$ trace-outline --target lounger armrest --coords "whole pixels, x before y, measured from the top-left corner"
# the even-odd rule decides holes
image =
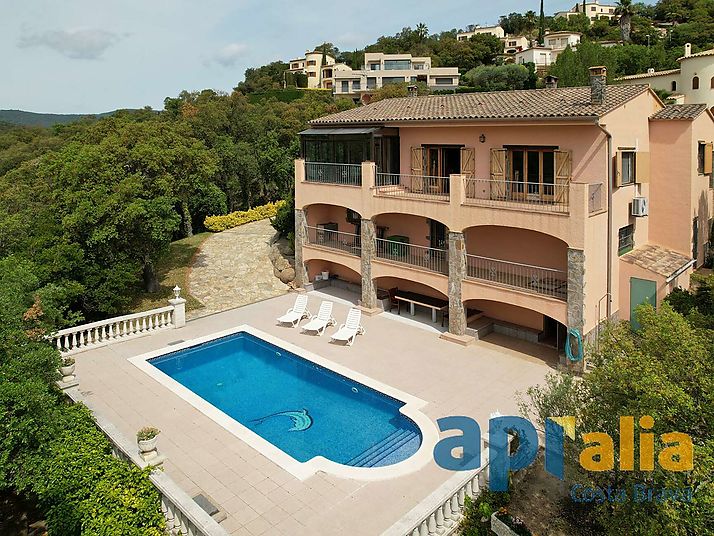
[[[292,307],[290,308],[286,311],[285,315],[287,315],[293,312],[295,310]]]
[[[366,332],[365,328],[361,326],[360,325],[357,331],[358,334],[364,335]]]
[[[337,322],[335,318],[330,318],[328,321],[327,325],[330,326],[334,326],[338,323]]]
[[[346,323],[345,325],[344,323],[339,325],[338,330],[339,331],[346,327]]]

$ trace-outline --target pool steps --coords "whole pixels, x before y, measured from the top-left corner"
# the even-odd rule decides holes
[[[418,439],[418,434],[411,430],[398,429],[394,432],[378,443],[358,455],[347,462],[346,465],[357,467],[374,467],[414,439]]]

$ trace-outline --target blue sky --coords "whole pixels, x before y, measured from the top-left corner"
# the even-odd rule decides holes
[[[425,21],[431,32],[496,22],[501,14],[515,11],[538,10],[539,2],[508,0],[493,2],[458,0],[361,0],[357,2],[335,2],[299,0],[2,0],[3,8],[0,23],[0,108],[59,113],[96,113],[121,108],[136,108],[148,105],[161,110],[165,96],[174,96],[184,89],[193,90],[207,88],[229,91],[242,79],[245,69],[279,59],[288,60],[324,41],[332,42],[341,49],[352,50],[373,42],[381,35],[391,35],[403,28]],[[571,7],[575,0],[546,0],[546,14]]]

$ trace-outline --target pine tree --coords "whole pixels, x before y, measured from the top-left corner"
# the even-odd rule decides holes
[[[544,2],[541,0],[540,5],[539,29],[538,36],[538,40],[539,44],[544,44],[545,28]]]

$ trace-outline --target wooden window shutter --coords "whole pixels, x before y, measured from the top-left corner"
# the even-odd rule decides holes
[[[411,174],[417,176],[423,176],[424,162],[423,147],[411,147]]]
[[[650,179],[650,152],[639,152],[639,150],[636,154],[636,160],[635,167],[636,179],[635,179],[637,183],[649,183]]]
[[[475,178],[475,148],[471,147],[461,147],[461,174],[470,178]]]
[[[568,202],[568,185],[572,178],[572,151],[555,151],[555,202]]]
[[[619,188],[622,184],[622,152],[618,151],[614,158],[614,186]]]
[[[424,148],[419,146],[419,147],[411,147],[411,187],[413,191],[420,192],[424,189],[423,179],[424,171]]]
[[[704,167],[703,174],[711,174],[713,171],[713,158],[714,144],[710,143],[705,144],[704,161]]]
[[[492,148],[490,156],[491,193],[492,197],[496,199],[505,197],[506,193],[506,149],[502,149]]]

